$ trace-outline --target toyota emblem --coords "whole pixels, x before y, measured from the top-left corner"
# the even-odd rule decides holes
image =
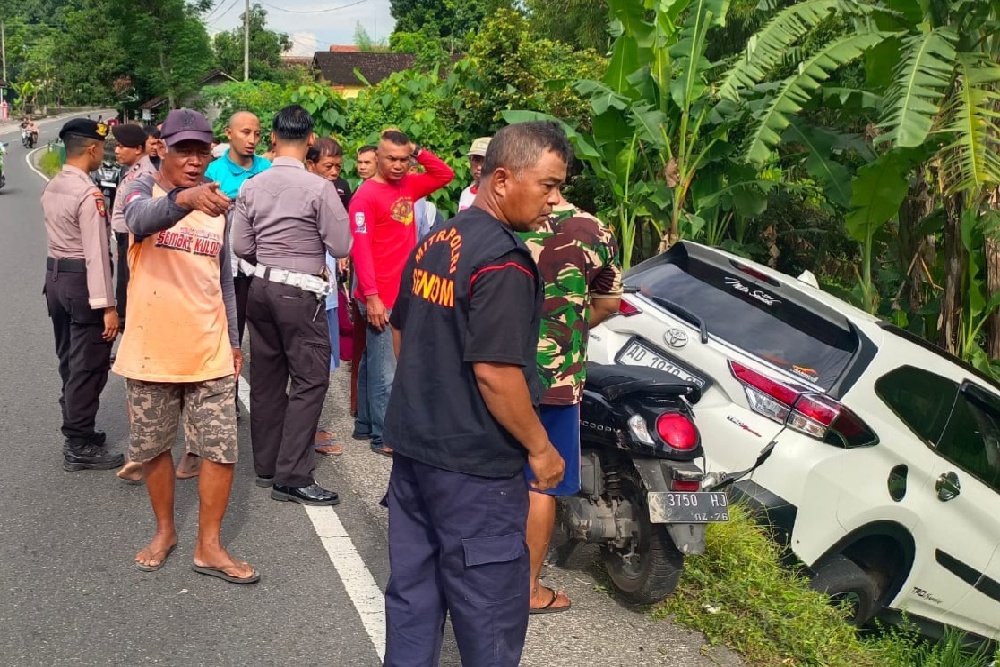
[[[680,329],[672,328],[667,331],[664,335],[665,340],[672,348],[683,348],[688,342],[688,336],[686,332]]]

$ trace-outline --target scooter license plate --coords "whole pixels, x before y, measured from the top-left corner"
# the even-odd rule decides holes
[[[111,188],[115,188],[117,187],[115,183],[110,181],[105,180],[101,180],[100,183],[101,187]]]
[[[728,509],[729,501],[726,492],[648,492],[647,499],[651,523],[704,523],[729,521]]]

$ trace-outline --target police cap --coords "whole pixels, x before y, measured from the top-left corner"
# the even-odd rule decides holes
[[[133,124],[119,124],[111,127],[111,131],[118,145],[129,148],[139,148],[144,146],[147,139],[147,133],[141,126]]]
[[[108,134],[108,127],[103,123],[99,123],[89,119],[76,118],[69,121],[63,126],[58,135],[60,139],[65,139],[65,135],[73,135],[86,138],[104,141]]]

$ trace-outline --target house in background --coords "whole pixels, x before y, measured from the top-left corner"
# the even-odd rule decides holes
[[[394,73],[408,69],[414,65],[415,54],[380,52],[361,52],[355,47],[332,45],[329,51],[316,52],[313,61],[313,66],[317,70],[320,82],[325,83],[345,97],[353,99],[368,84],[375,85]],[[364,79],[358,79],[355,69]]]
[[[153,119],[166,115],[169,100],[165,95],[148,100],[140,106],[141,120],[146,123],[151,123]],[[220,111],[218,107],[211,105],[206,105],[197,92],[192,95],[176,101],[179,108],[196,108],[203,109],[207,119],[211,122],[218,118]],[[198,90],[206,86],[215,86],[236,81],[234,77],[221,70],[214,70],[201,79]]]

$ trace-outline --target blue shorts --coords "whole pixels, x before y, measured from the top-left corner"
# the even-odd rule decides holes
[[[340,339],[338,309],[335,307],[326,310],[329,329],[329,337],[331,345],[331,356],[330,371],[336,370],[340,365]]]
[[[565,461],[565,474],[562,482],[555,487],[541,492],[552,496],[573,495],[580,491],[580,462],[581,458],[580,441],[580,404],[564,406],[556,406],[544,405],[540,406],[540,419],[547,432],[550,440]],[[536,478],[527,464],[525,469],[526,479],[530,482]]]

